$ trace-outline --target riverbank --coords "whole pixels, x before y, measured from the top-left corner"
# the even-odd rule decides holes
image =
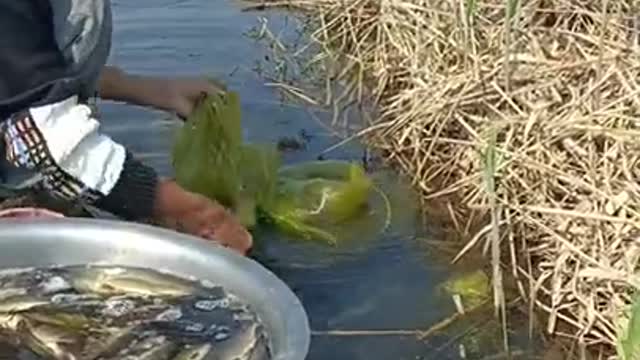
[[[462,272],[462,264],[448,266],[447,258],[437,253],[429,241],[439,239],[431,234],[432,227],[420,227],[420,218],[414,210],[416,198],[394,172],[377,167],[371,170],[390,199],[399,198],[397,209],[392,202],[394,218],[391,230],[372,238],[338,247],[286,237],[266,226],[256,229],[254,239],[256,244],[255,259],[281,279],[296,293],[308,313],[313,335],[308,360],[375,360],[432,358],[443,359],[459,359],[460,347],[463,343],[469,358],[501,359],[493,355],[500,352],[499,328],[490,313],[456,324],[424,340],[419,340],[416,335],[458,312],[448,293],[441,294],[440,285]],[[304,148],[283,154],[283,161],[290,164],[314,160],[319,153],[339,140],[332,136],[332,130],[320,125],[309,113],[323,117],[327,113],[312,106],[282,102],[277,91],[256,72],[256,63],[267,56],[272,57],[270,49],[260,46],[246,36],[256,24],[256,15],[265,20],[278,38],[294,41],[298,38],[299,27],[292,15],[283,11],[244,13],[236,1],[182,0],[113,0],[114,20],[114,45],[110,63],[135,73],[174,76],[214,76],[239,93],[242,100],[243,133],[249,141],[259,143],[276,143],[283,138],[304,139]],[[175,133],[181,122],[163,113],[139,107],[99,101],[102,131],[127,147],[139,158],[155,168],[162,176],[173,177],[170,155]],[[357,140],[324,155],[328,159],[359,160],[365,149]],[[521,354],[513,359],[532,359],[537,352],[529,347],[523,334],[511,343]],[[487,338],[499,344],[484,343]],[[307,36],[300,36],[303,43]]]
[[[503,277],[515,280],[519,294],[530,301],[531,307],[545,313],[547,333],[575,338],[582,347],[612,353],[633,291],[640,286],[640,280],[635,273],[640,255],[640,244],[636,239],[640,226],[640,214],[637,204],[640,193],[640,153],[638,121],[634,118],[640,109],[638,22],[626,2],[540,0],[521,4],[516,1],[479,1],[443,2],[427,0],[288,0],[260,2],[257,8],[288,7],[305,13],[315,27],[313,37],[327,54],[340,57],[344,86],[361,95],[365,88],[376,97],[380,114],[360,135],[412,179],[427,205],[438,204],[439,213],[447,212],[447,222],[454,234],[468,242],[456,260],[470,251],[484,250],[492,265],[496,308],[504,308]]]

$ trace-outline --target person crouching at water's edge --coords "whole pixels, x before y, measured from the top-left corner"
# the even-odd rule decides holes
[[[9,165],[7,169],[33,172],[39,179],[35,186],[56,197],[75,202],[82,201],[131,221],[153,219],[168,227],[219,242],[244,254],[252,245],[251,235],[223,206],[202,196],[187,191],[172,180],[161,179],[151,167],[136,159],[127,148],[99,131],[99,123],[87,102],[93,96],[173,112],[183,118],[188,117],[202,93],[213,93],[225,90],[204,79],[180,78],[169,79],[131,75],[118,68],[106,65],[111,46],[112,24],[110,0],[0,0],[0,81],[0,138],[2,142],[3,160]]]

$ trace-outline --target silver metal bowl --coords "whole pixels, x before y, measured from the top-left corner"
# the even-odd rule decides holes
[[[100,264],[142,267],[169,271],[178,275],[190,276],[220,284],[249,303],[262,318],[271,336],[275,360],[303,360],[307,356],[310,339],[310,333],[307,315],[299,300],[279,278],[253,260],[246,258],[213,243],[155,227],[110,220],[65,218],[49,220],[0,220],[0,268],[58,265]]]

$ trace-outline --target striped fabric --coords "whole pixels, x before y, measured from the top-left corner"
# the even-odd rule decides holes
[[[126,154],[125,148],[98,132],[99,123],[93,117],[89,106],[78,104],[75,97],[56,104],[32,109],[16,114],[2,123],[1,131],[4,141],[6,158],[10,164],[16,167],[29,169],[40,174],[42,178],[40,185],[52,195],[66,200],[93,203],[102,197],[107,196],[116,184],[124,165]]]
[[[71,201],[86,200],[93,203],[100,197],[99,193],[68,173],[58,164],[47,146],[47,142],[42,133],[38,128],[33,118],[27,111],[15,116],[5,123],[5,142],[7,159],[9,163],[17,167],[21,167],[36,171],[43,175],[42,186],[53,195]]]

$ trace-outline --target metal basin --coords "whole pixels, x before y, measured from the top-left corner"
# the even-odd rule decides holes
[[[178,275],[193,276],[220,284],[249,303],[262,318],[271,336],[275,360],[304,360],[307,354],[310,340],[310,333],[307,315],[299,300],[287,286],[273,274],[253,260],[241,256],[213,243],[159,228],[117,221],[67,218],[46,220],[0,220],[0,268],[57,265],[102,264],[143,267],[170,271]]]

